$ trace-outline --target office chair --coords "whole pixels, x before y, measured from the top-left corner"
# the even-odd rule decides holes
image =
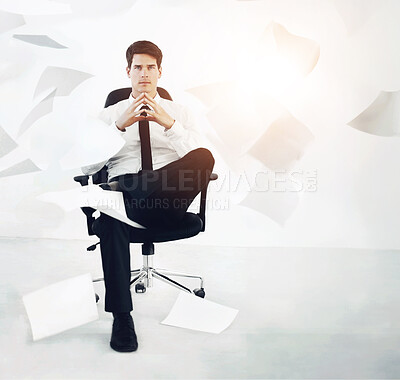
[[[155,252],[154,243],[173,241],[193,237],[205,230],[205,219],[207,187],[201,193],[199,213],[195,214],[187,211],[184,218],[178,225],[164,229],[142,229],[131,227],[134,231],[131,235],[131,243],[142,243],[143,266],[139,269],[131,270],[131,278],[130,285],[135,287],[135,293],[144,293],[148,287],[153,287],[153,277],[182,290],[203,298],[205,298],[204,281],[201,276],[175,272],[163,269],[158,269],[153,267],[153,257]],[[81,186],[86,186],[90,183],[97,184],[105,190],[114,190],[118,191],[118,188],[112,188],[107,184],[108,178],[107,168],[105,165],[100,171],[92,175],[82,175],[74,177],[75,182],[80,182]],[[114,90],[110,93],[106,100],[105,107],[115,104],[120,101],[129,98],[131,91],[131,87]],[[96,226],[98,229],[98,222],[99,218],[95,219],[93,215],[96,210],[89,207],[82,207],[82,210],[86,216],[87,220],[87,226],[89,235],[96,235]],[[199,287],[193,290],[170,278],[169,276],[187,278],[198,279],[200,283]],[[172,99],[169,93],[164,88],[156,87],[160,97],[170,100]],[[213,172],[210,176],[210,181],[219,177]],[[87,248],[90,251],[94,250],[99,242]],[[103,277],[92,281],[97,282],[104,281]],[[96,302],[100,299],[96,293],[96,295]]]

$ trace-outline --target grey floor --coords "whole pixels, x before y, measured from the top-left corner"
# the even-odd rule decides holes
[[[122,354],[112,351],[108,345],[112,321],[111,316],[103,311],[104,290],[102,284],[96,284],[96,290],[100,295],[99,320],[37,342],[32,341],[29,323],[22,301],[23,295],[55,282],[89,272],[96,276],[101,274],[100,252],[86,253],[87,241],[64,241],[40,239],[14,239],[2,238],[0,244],[0,379],[390,379],[400,379],[400,252],[346,249],[286,248],[223,248],[171,243],[159,245],[155,265],[179,271],[198,272],[205,276],[207,296],[209,300],[239,309],[238,317],[227,330],[217,335],[176,328],[159,324],[171,308],[178,294],[176,289],[159,282],[145,294],[134,295],[134,317],[140,345],[136,353]],[[133,261],[137,264],[141,262],[139,246],[135,245],[132,250]]]

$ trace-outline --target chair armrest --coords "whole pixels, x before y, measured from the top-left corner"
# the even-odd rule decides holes
[[[85,215],[87,220],[87,225],[88,233],[90,236],[94,235],[94,232],[92,228],[92,225],[95,219],[93,215],[96,210],[90,207],[81,207],[81,209]],[[87,186],[89,183],[89,175],[80,175],[73,177],[74,181],[78,182],[82,186]]]
[[[205,230],[205,220],[206,204],[207,190],[208,186],[202,190],[201,195],[200,205],[199,216],[202,220],[203,224],[202,232]],[[81,207],[82,210],[86,216],[87,220],[87,224],[88,230],[89,235],[95,235],[92,229],[92,225],[94,221],[93,213],[97,210],[89,207]],[[81,184],[81,186],[87,186],[89,183],[89,175],[81,175],[73,177],[73,180]],[[101,185],[99,186],[105,190],[118,191],[120,190],[117,182],[108,184],[106,183],[99,184]],[[211,173],[209,180],[213,181],[218,179],[218,175],[215,173]]]
[[[212,181],[218,179],[218,174],[214,173],[211,173],[210,177],[210,181]]]
[[[78,182],[82,185],[80,186],[87,186],[89,181],[89,175],[78,175],[80,176],[76,176],[72,179],[74,179],[74,181]]]

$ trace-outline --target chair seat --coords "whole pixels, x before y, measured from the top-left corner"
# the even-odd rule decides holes
[[[150,242],[154,243],[159,242],[164,242],[183,239],[195,236],[202,230],[203,224],[202,219],[196,214],[187,212],[181,222],[168,228],[158,229],[153,228],[141,229],[132,227],[130,239],[131,243],[143,243]],[[93,224],[93,231],[99,236],[96,232],[99,228],[98,223],[101,223],[101,218],[97,218]]]

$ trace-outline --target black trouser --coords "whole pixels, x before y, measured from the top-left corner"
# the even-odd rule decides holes
[[[121,191],[123,191],[126,211],[129,218],[149,228],[162,228],[179,222],[184,216],[193,199],[208,185],[210,175],[214,165],[214,159],[212,155],[207,149],[200,148],[190,152],[182,158],[167,165],[157,170],[142,171],[136,174],[128,174],[111,179],[118,181]],[[112,312],[125,312],[133,310],[130,290],[130,234],[135,231],[128,225],[106,215],[101,214],[100,243],[106,291],[105,302],[105,311]]]

